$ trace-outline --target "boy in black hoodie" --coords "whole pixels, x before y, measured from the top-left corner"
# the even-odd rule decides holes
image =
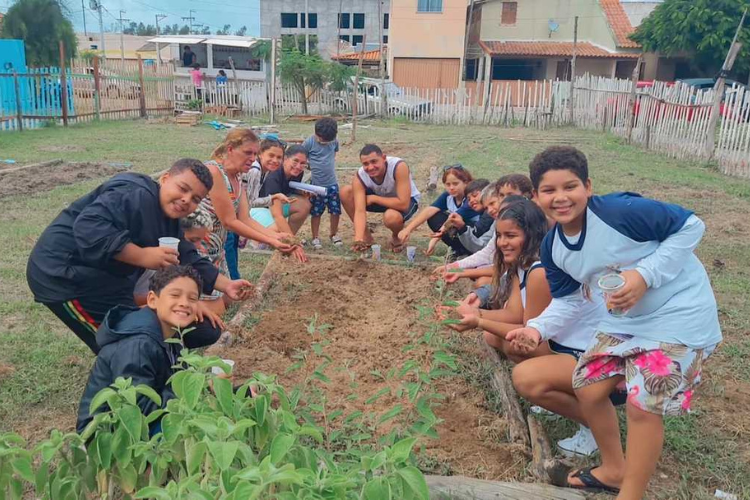
[[[221,275],[209,261],[198,254],[193,244],[184,239],[178,220],[193,212],[212,187],[212,177],[207,168],[198,160],[180,159],[157,182],[145,175],[133,173],[118,174],[64,209],[42,234],[33,249],[27,267],[27,279],[36,301],[45,305],[97,354],[99,348],[95,339],[97,328],[107,312],[116,305],[135,305],[133,291],[139,276],[146,269],[159,269],[180,263],[193,266],[203,280],[203,293],[210,294],[215,287],[233,300],[244,300],[250,293],[250,283],[244,280],[232,280]],[[220,337],[222,324],[220,318],[199,306],[197,313],[198,323],[186,346],[191,347],[210,345]],[[159,246],[159,237],[174,237],[180,239],[178,251]]]
[[[96,334],[96,341],[101,349],[93,367],[80,403],[76,428],[80,434],[94,417],[88,413],[91,402],[98,392],[114,383],[118,377],[131,378],[133,386],[143,384],[149,386],[161,396],[163,405],[174,396],[166,381],[173,375],[181,349],[180,344],[164,342],[176,334],[179,329],[186,329],[195,319],[203,280],[191,266],[171,266],[157,272],[151,279],[145,307],[118,306],[109,311]],[[143,414],[147,415],[159,408],[148,397],[139,396],[137,402]],[[185,334],[185,340],[191,336],[192,331]]]

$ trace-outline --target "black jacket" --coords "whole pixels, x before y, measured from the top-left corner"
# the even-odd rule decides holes
[[[172,367],[176,364],[181,348],[179,344],[168,343],[164,342],[160,324],[155,312],[148,307],[140,308],[125,306],[117,306],[108,313],[96,334],[96,340],[101,349],[92,369],[80,403],[76,428],[77,432],[81,433],[92,419],[89,413],[90,402],[98,392],[114,383],[117,377],[131,378],[134,386],[142,384],[147,385],[161,395],[163,407],[174,396],[167,382],[174,371]],[[139,395],[137,400],[143,414],[147,415],[158,408],[150,399]]]
[[[123,173],[113,177],[88,194],[78,199],[60,213],[41,235],[32,251],[27,267],[27,280],[37,302],[46,303],[57,303],[75,299],[92,298],[111,304],[133,304],[133,289],[142,269],[119,262],[113,258],[130,242],[142,247],[158,246],[158,238],[167,236],[180,238],[180,264],[191,264],[203,276],[204,293],[211,294],[219,271],[206,259],[201,257],[192,244],[184,240],[178,220],[168,218],[161,209],[159,201],[159,184],[147,176],[134,173]]]

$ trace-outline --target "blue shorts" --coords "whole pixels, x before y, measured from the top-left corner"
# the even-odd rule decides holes
[[[250,215],[252,219],[253,219],[264,227],[267,228],[275,224],[275,221],[270,209],[268,208],[252,208],[250,211]],[[288,218],[290,214],[290,204],[285,203],[282,208],[284,217]]]
[[[409,206],[406,211],[402,212],[401,213],[405,222],[409,220],[418,210],[419,206],[419,201],[415,198],[411,198]],[[372,204],[373,205],[367,205],[366,210],[368,212],[379,213],[383,213],[389,208],[384,206]],[[373,192],[368,190],[367,195],[375,194]]]
[[[320,217],[324,212],[327,206],[329,214],[334,215],[341,215],[341,204],[338,183],[330,186],[326,187],[326,195],[322,196],[316,195],[311,198],[311,206],[312,204],[310,215],[313,217]]]

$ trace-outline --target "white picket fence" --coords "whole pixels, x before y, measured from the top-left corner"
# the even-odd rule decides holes
[[[488,125],[504,127],[524,127],[544,130],[551,127],[570,126],[612,133],[651,150],[659,151],[677,159],[715,160],[725,174],[750,178],[750,90],[740,87],[729,90],[721,106],[721,119],[714,142],[708,140],[714,91],[697,89],[682,83],[651,82],[639,85],[633,97],[631,81],[588,76],[576,79],[571,103],[571,81],[494,81],[490,84],[469,82],[463,89],[401,89],[398,95],[388,95],[385,110],[381,98],[362,92],[336,92],[324,89],[308,91],[306,113],[312,115],[350,115],[356,97],[358,115],[403,119],[411,122],[441,125]],[[175,77],[175,107],[181,110],[190,99],[199,99],[203,110],[215,114],[255,116],[270,113],[270,97],[265,81],[232,81],[219,85],[213,80],[205,81],[199,97],[188,78]],[[299,91],[290,85],[277,85],[274,111],[281,117],[305,114]]]

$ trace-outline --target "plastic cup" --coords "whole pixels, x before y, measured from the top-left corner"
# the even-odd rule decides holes
[[[415,246],[408,246],[406,249],[406,252],[407,260],[411,263],[415,262],[416,254],[417,247]]]
[[[160,248],[161,247],[171,248],[175,250],[178,250],[180,240],[178,238],[170,237],[162,237],[158,239]]]
[[[376,244],[377,245],[372,245],[371,249],[372,251],[372,259],[375,260],[381,260],[381,246]]]
[[[215,366],[211,368],[214,375],[221,376],[227,376],[227,375],[222,368],[223,367]],[[233,360],[227,359],[222,359],[223,362],[230,366],[232,373],[235,363]]]
[[[619,308],[611,307],[609,303],[610,299],[614,294],[625,286],[625,280],[620,273],[611,273],[601,277],[598,281],[598,287],[602,290],[604,298],[609,314],[616,316],[622,316],[627,312]]]

